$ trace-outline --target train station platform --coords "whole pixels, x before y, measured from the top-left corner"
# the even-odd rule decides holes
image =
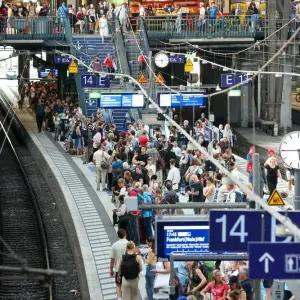
[[[73,241],[73,255],[76,255],[80,266],[82,263],[82,269],[77,271],[80,273],[79,278],[84,279],[80,282],[86,282],[89,299],[106,300],[112,300],[117,299],[115,289],[115,279],[110,277],[110,252],[112,244],[117,241],[116,228],[112,224],[112,211],[115,207],[108,192],[96,191],[95,173],[90,171],[87,165],[83,165],[81,157],[73,157],[66,153],[62,146],[62,143],[54,142],[52,134],[49,132],[38,133],[34,114],[28,109],[15,109],[16,117],[21,123],[27,133],[26,144],[30,150],[31,154],[38,162],[39,167],[44,177],[49,179],[48,181],[56,200],[60,199],[58,203],[61,214],[69,214],[70,218],[66,222],[72,222],[73,232],[69,235]],[[141,298],[145,298],[145,280],[143,276],[139,283]],[[81,293],[86,288],[81,286]]]
[[[59,207],[60,212],[63,216],[65,226],[72,244],[72,250],[77,265],[82,296],[88,295],[88,299],[107,300],[116,299],[114,279],[110,277],[110,250],[113,243],[117,240],[116,229],[112,225],[112,211],[115,207],[108,192],[96,191],[95,173],[90,171],[87,165],[84,165],[80,157],[72,156],[65,152],[61,142],[54,142],[53,135],[49,132],[38,133],[34,113],[29,109],[15,109],[15,115],[16,121],[23,130],[27,146],[33,159],[37,161],[40,170],[50,187]],[[247,183],[246,160],[236,155],[236,162],[242,182]],[[142,276],[139,282],[140,299],[144,299],[146,295],[145,284],[145,278]],[[278,190],[286,190],[286,181],[278,184]],[[185,209],[184,214],[193,214],[193,210]],[[185,202],[188,198],[181,195],[180,202]]]

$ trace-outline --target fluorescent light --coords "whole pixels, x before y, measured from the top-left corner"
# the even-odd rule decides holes
[[[215,90],[217,91],[221,91],[221,89],[218,83]]]
[[[283,76],[281,75],[283,74],[277,73],[276,72],[275,77],[279,78]]]
[[[241,97],[241,90],[231,90],[228,92],[228,96],[231,97]]]
[[[202,60],[202,64],[207,64],[208,62],[206,60]]]
[[[229,70],[227,67],[223,67],[223,71],[226,72]]]

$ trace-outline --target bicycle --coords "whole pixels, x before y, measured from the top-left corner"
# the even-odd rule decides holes
[[[300,88],[296,88],[296,91],[297,93],[295,97],[296,101],[300,103]]]

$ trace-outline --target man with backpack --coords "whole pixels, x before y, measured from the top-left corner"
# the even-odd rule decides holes
[[[246,201],[246,197],[244,193],[242,191],[238,190],[234,183],[232,182],[228,182],[227,187],[227,191],[229,192],[227,196],[226,202],[236,203],[239,202],[244,202]]]
[[[125,254],[122,255],[119,266],[118,271],[118,275],[117,279],[118,283],[122,283],[122,300],[138,300],[138,290],[139,274],[142,270],[143,266],[142,265],[142,260],[141,256],[136,254],[136,250],[134,242],[130,241],[131,242],[127,242]]]
[[[126,237],[126,231],[123,229],[119,229],[117,233],[119,240],[112,245],[110,256],[110,273],[111,277],[115,277],[116,289],[118,300],[121,300],[122,298],[121,284],[122,284],[121,280],[118,280],[118,276],[120,276],[121,275],[117,273],[120,267],[120,261],[122,257],[126,252],[126,249],[128,241]],[[114,272],[115,269],[115,274]]]

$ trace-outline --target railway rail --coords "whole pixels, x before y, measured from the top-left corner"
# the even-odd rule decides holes
[[[76,270],[67,236],[54,201],[49,188],[45,187],[45,182],[39,177],[37,167],[22,143],[22,137],[9,133],[9,137],[1,147],[5,137],[5,132],[0,127],[0,300],[28,299],[32,300],[39,299],[80,299],[79,285]],[[26,272],[26,268],[67,270],[68,277],[48,276],[42,272],[38,273]],[[22,272],[9,270],[5,267],[21,268]],[[3,111],[0,111],[0,120],[3,121],[4,117]],[[71,290],[79,291],[71,293]]]

